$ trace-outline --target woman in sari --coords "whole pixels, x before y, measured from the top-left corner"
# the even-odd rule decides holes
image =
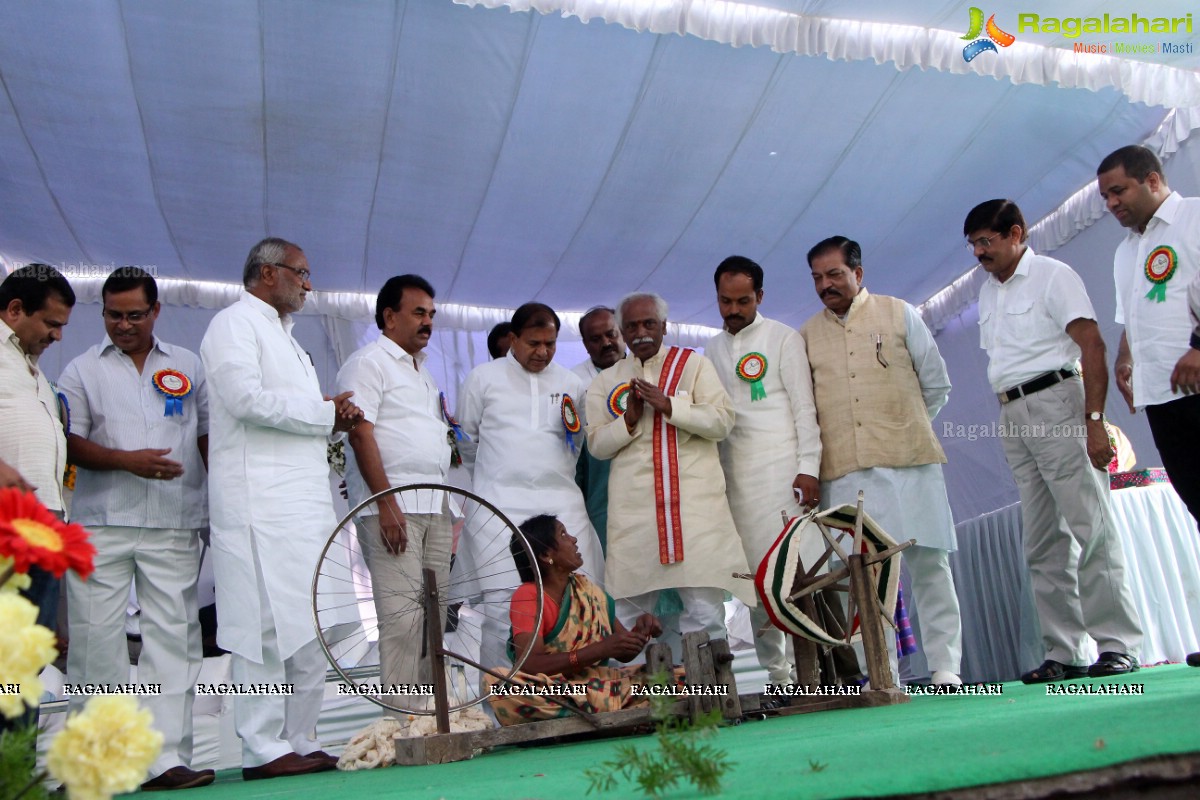
[[[535,563],[529,564],[525,549],[515,542],[510,547],[523,584],[514,593],[510,607],[511,635],[510,654],[533,647],[521,670],[509,676],[516,683],[532,686],[573,686],[577,692],[563,697],[588,712],[612,711],[648,703],[646,698],[633,696],[633,686],[647,682],[644,665],[632,667],[611,667],[610,660],[626,663],[639,656],[651,638],[662,633],[661,625],[652,614],[642,614],[628,631],[616,617],[613,599],[583,575],[575,574],[583,562],[575,539],[555,516],[539,514],[519,526],[533,552]],[[488,700],[500,724],[508,725],[567,716],[572,712],[545,696],[492,694]],[[542,576],[543,604],[541,624],[535,631],[536,607],[535,568]],[[504,692],[504,684],[488,675],[486,683]]]

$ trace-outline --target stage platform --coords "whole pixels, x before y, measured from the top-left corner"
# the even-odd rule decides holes
[[[1002,694],[983,696],[914,696],[908,705],[835,711],[750,721],[718,731],[715,742],[728,753],[733,766],[725,778],[721,798],[832,798],[905,796],[986,798],[1091,797],[1200,797],[1200,669],[1170,665],[1144,669],[1126,678],[1067,681],[1072,693],[1109,686],[1144,687],[1141,694],[1047,694],[1047,687],[1002,683]],[[360,798],[476,800],[528,798],[583,798],[589,790],[582,771],[613,757],[618,740],[654,747],[653,736],[526,747],[500,748],[465,762],[421,767],[396,767],[360,772],[341,772],[245,783],[237,770],[223,770],[213,786],[188,792],[188,800],[243,800],[313,795],[328,800],[356,800]],[[630,798],[641,796],[632,786],[622,785],[617,791],[591,797]],[[696,794],[688,784],[668,794],[667,798],[693,798]]]

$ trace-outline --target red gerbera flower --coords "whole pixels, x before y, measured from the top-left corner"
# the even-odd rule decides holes
[[[92,572],[95,549],[88,541],[88,532],[79,525],[64,523],[42,505],[33,493],[27,493],[15,488],[0,489],[0,556],[11,558],[16,572],[26,573],[33,564],[60,578],[70,568],[85,580]]]

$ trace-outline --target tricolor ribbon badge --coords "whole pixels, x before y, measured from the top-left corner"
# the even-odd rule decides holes
[[[749,383],[751,387],[751,402],[757,401],[765,398],[766,394],[763,380],[767,371],[767,360],[763,354],[756,352],[745,354],[739,361],[736,368],[737,376],[742,380]]]
[[[445,420],[453,432],[455,439],[459,441],[471,441],[471,437],[463,431],[460,425],[450,413],[446,396],[444,392],[439,392],[439,398],[442,412]]]
[[[183,415],[183,400],[193,392],[193,385],[189,377],[181,371],[170,369],[163,369],[154,373],[152,380],[155,390],[165,397],[165,405],[164,416]]]
[[[1015,43],[1015,36],[1004,31],[996,24],[994,14],[988,18],[985,27],[983,10],[973,6],[969,10],[970,18],[968,32],[960,39],[972,41],[963,48],[963,61],[970,62],[985,51],[998,52],[996,45],[1007,47]],[[986,37],[980,38],[981,33],[986,32]]]
[[[447,441],[451,451],[451,467],[461,466],[462,458],[458,443],[463,440],[471,441],[471,437],[461,428],[449,410],[448,403],[444,392],[439,392],[439,398],[442,414],[449,427],[447,431]]]
[[[1144,273],[1146,277],[1153,285],[1145,297],[1156,302],[1164,302],[1166,298],[1166,285],[1176,272],[1178,261],[1177,252],[1170,246],[1162,245],[1157,247],[1148,255],[1144,267]]]
[[[626,412],[632,387],[629,382],[624,382],[614,387],[609,394],[607,400],[607,406],[610,414],[615,418],[622,416]]]
[[[576,453],[577,449],[574,436],[581,432],[581,421],[576,408],[569,394],[564,394],[561,403],[561,417],[567,441],[571,449],[572,453]]]

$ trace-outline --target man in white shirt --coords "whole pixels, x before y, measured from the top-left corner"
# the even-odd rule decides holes
[[[60,340],[76,298],[68,281],[55,268],[42,264],[29,264],[9,274],[0,285],[0,394],[0,486],[12,486],[35,492],[40,502],[62,518],[64,511],[62,481],[67,459],[65,424],[56,393],[38,366],[38,358],[53,343]],[[21,593],[39,608],[37,623],[52,631],[56,630],[60,580],[35,565],[30,570],[31,585]]]
[[[821,440],[821,501],[829,507],[856,503],[859,490],[864,492],[865,511],[898,541],[916,539],[916,545],[903,553],[911,578],[911,600],[916,608],[922,646],[935,684],[959,685],[962,622],[948,555],[957,545],[942,469],[946,458],[930,423],[945,404],[951,387],[944,360],[916,309],[898,298],[872,294],[862,284],[863,269],[860,245],[844,236],[834,236],[817,243],[807,254],[816,292],[826,308],[801,326],[810,365]]]
[[[314,732],[322,701],[326,663],[313,627],[310,585],[324,543],[337,524],[328,480],[327,436],[352,429],[362,416],[347,392],[330,399],[322,395],[312,358],[292,336],[293,318],[311,289],[309,265],[302,249],[288,241],[268,237],[252,247],[242,273],[245,290],[237,302],[213,317],[200,348],[208,380],[210,407],[210,514],[221,647],[231,651],[233,681],[246,684],[294,684],[293,695],[240,695],[235,698],[236,726],[243,743],[243,778],[249,780],[315,772],[335,768],[336,759],[321,751]]]
[[[1021,496],[1024,547],[1046,651],[1046,661],[1021,677],[1026,684],[1122,674],[1138,669],[1136,655],[1143,636],[1127,583],[1124,556],[1114,528],[1106,466],[1113,456],[1103,418],[1107,384],[1105,346],[1082,280],[1065,263],[1035,254],[1027,245],[1027,228],[1019,208],[1009,200],[995,199],[976,206],[966,217],[963,231],[970,249],[988,275],[979,296],[981,347],[989,353],[988,379],[999,400],[1003,448]],[[1101,655],[1094,665],[1087,667],[1086,636],[1094,638]]]
[[[588,446],[597,457],[611,460],[606,588],[617,601],[617,615],[629,627],[640,614],[654,612],[663,589],[676,589],[684,604],[662,621],[667,631],[705,631],[713,638],[725,638],[724,592],[728,590],[752,608],[756,603],[752,581],[733,576],[747,572],[747,562],[730,512],[717,444],[731,433],[737,413],[710,360],[688,349],[662,346],[667,329],[667,303],[656,294],[634,293],[618,303],[617,323],[632,355],[600,373],[588,389]]]
[[[404,275],[390,278],[378,292],[375,321],[381,332],[378,339],[352,354],[338,374],[338,390],[352,393],[363,414],[363,421],[348,434],[355,458],[348,460],[346,475],[350,501],[353,506],[388,488],[420,483],[445,483],[451,460],[450,430],[444,418],[440,390],[425,364],[436,311],[433,286],[417,275]],[[449,574],[452,545],[452,526],[445,493],[423,490],[390,495],[360,512],[356,518],[359,540],[370,571],[380,632],[381,685],[387,687],[427,683],[431,680],[429,657],[421,657],[424,614],[420,613],[423,568],[434,569],[443,595]]]
[[[199,530],[208,519],[204,460],[207,456],[208,408],[203,370],[198,355],[155,338],[154,327],[160,311],[156,281],[138,267],[122,267],[110,275],[101,288],[106,339],[69,363],[58,382],[70,408],[69,457],[79,467],[72,503],[72,520],[88,528],[97,551],[94,572],[86,582],[73,573],[67,576],[70,641],[67,670],[72,683],[121,684],[129,681],[129,657],[125,633],[125,614],[131,582],[135,585],[141,610],[142,649],[138,661],[137,682],[161,685],[161,694],[138,697],[140,704],[152,712],[155,726],[163,735],[163,746],[142,789],[182,789],[207,785],[214,780],[214,770],[190,770],[192,754],[192,707],[202,660],[196,586],[199,568]],[[80,710],[87,698],[81,695],[71,698],[71,711]]]
[[[1114,252],[1117,322],[1124,326],[1114,370],[1116,384],[1132,413],[1144,408],[1163,465],[1174,487],[1195,519],[1200,521],[1200,447],[1195,446],[1200,424],[1200,397],[1175,383],[1171,377],[1177,365],[1193,351],[1187,293],[1189,285],[1200,276],[1200,198],[1185,198],[1170,189],[1159,158],[1145,146],[1133,145],[1120,148],[1105,158],[1097,168],[1099,190],[1111,214],[1130,231]]]
[[[582,443],[582,406],[586,386],[577,375],[553,362],[561,320],[549,306],[531,301],[513,312],[509,352],[502,358],[479,365],[467,377],[459,397],[458,420],[464,432],[473,438],[478,449],[464,448],[464,461],[472,470],[474,492],[499,508],[516,526],[537,514],[554,514],[577,540],[584,561],[580,571],[601,585],[604,580],[604,555],[587,515],[583,497],[574,480],[579,449]],[[481,636],[481,663],[488,668],[509,665],[505,647],[508,636],[507,596],[520,583],[506,533],[486,524],[488,516],[468,510],[466,528],[458,549],[464,573],[475,577],[488,606]]]
[[[815,507],[820,500],[819,471],[821,447],[808,360],[803,339],[795,330],[758,312],[763,295],[763,268],[747,257],[732,256],[723,260],[714,273],[718,306],[725,328],[704,347],[738,413],[731,435],[719,444],[731,512],[751,571],[755,570],[783,529],[782,511],[788,518],[804,514],[804,506]],[[791,683],[793,671],[787,658],[784,632],[772,626],[763,630],[769,619],[761,605],[750,611],[758,658],[773,683]],[[812,550],[800,555],[810,567],[825,549],[816,541]]]
[[[583,379],[586,388],[601,371],[610,367],[626,355],[625,345],[615,321],[615,310],[604,306],[595,306],[584,313],[579,322],[580,335],[589,356],[571,369]],[[603,548],[607,548],[608,485],[610,461],[598,459],[589,453],[584,440],[582,454],[577,465],[576,482],[584,493],[588,514]],[[580,408],[586,404],[581,399]]]

